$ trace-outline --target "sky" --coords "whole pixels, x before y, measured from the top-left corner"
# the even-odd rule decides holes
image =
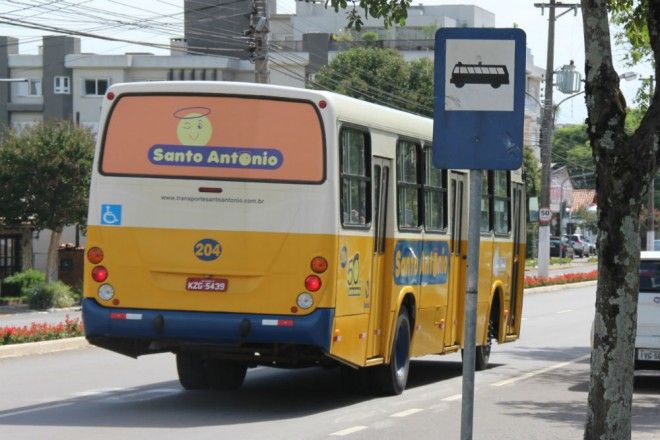
[[[81,51],[103,54],[120,54],[128,52],[149,52],[157,54],[168,54],[169,37],[183,37],[183,0],[142,0],[138,2],[127,0],[2,0],[0,4],[0,35],[19,37],[19,51],[23,54],[37,54],[41,36],[57,33],[12,26],[1,22],[9,17],[15,24],[17,19],[109,36],[113,38],[157,44],[161,47],[131,45],[125,42],[105,41],[87,37],[81,37]],[[543,0],[426,0],[421,3],[428,5],[457,4],[473,4],[494,13],[496,17],[496,27],[511,27],[515,24],[527,33],[527,45],[531,49],[535,65],[545,70],[546,66],[548,10],[543,14],[532,4]],[[584,72],[584,51],[581,14],[570,12],[556,20],[554,65],[557,70],[574,59],[578,71]],[[587,117],[583,94],[564,102],[560,107],[557,123],[581,123]],[[650,65],[627,67],[622,63],[625,48],[614,48],[614,56],[618,73],[635,72],[646,78],[653,73]],[[632,105],[634,94],[642,82],[636,79],[631,81],[622,81],[621,86],[628,103]],[[295,13],[295,4],[293,0],[281,0],[278,4],[277,13]],[[158,26],[146,26],[143,18],[160,16]],[[555,89],[554,97],[556,103],[568,96]],[[579,0],[565,0],[564,3],[579,3]],[[103,22],[99,22],[98,16],[106,17]]]

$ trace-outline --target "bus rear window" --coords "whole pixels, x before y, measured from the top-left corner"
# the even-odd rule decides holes
[[[100,169],[102,174],[153,177],[175,177],[213,179],[319,183],[325,179],[323,128],[316,109],[310,102],[227,96],[189,95],[127,95],[119,98],[112,109],[103,139]]]

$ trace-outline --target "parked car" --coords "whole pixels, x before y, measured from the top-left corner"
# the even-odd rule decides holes
[[[594,241],[590,240],[587,240],[587,242],[589,246],[589,254],[592,255],[596,255],[597,253],[596,245]]]
[[[635,369],[660,369],[660,251],[642,251],[640,261],[640,278],[637,313],[637,328],[635,338]],[[592,320],[591,333],[591,343],[593,347],[595,326]]]
[[[638,299],[637,322],[637,330],[635,342],[635,368],[655,368],[660,367],[660,252],[641,252],[640,273],[640,287]]]
[[[570,241],[566,237],[562,237],[552,236],[550,239],[550,257],[565,257],[574,258],[574,251]]]
[[[590,246],[588,242],[584,236],[580,234],[574,234],[565,236],[571,242],[576,256],[581,257],[588,257],[590,254]]]

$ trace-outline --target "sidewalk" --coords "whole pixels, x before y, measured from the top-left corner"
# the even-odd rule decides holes
[[[581,258],[579,259],[575,259],[567,264],[555,265],[551,265],[549,269],[549,276],[555,276],[570,273],[580,273],[591,272],[598,269],[598,262],[590,262],[585,258]],[[526,267],[525,272],[525,276],[538,276],[538,267]]]

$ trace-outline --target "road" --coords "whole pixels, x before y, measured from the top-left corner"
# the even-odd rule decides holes
[[[313,369],[297,370],[276,370],[265,368],[250,370],[243,388],[235,392],[184,392],[178,384],[173,356],[169,354],[153,355],[135,360],[94,348],[31,357],[0,359],[1,392],[0,397],[0,433],[2,438],[21,439],[115,439],[119,438],[200,439],[314,439],[343,438],[353,440],[376,439],[458,439],[460,431],[461,364],[459,355],[425,357],[412,362],[408,387],[402,396],[390,397],[365,396],[342,387],[339,373],[334,370]],[[581,439],[585,415],[589,361],[588,337],[595,295],[595,286],[526,295],[522,338],[515,343],[496,346],[491,357],[492,367],[476,376],[474,439]],[[633,423],[633,440],[660,439],[660,421],[656,416],[660,403],[660,372],[637,372],[635,387]]]

